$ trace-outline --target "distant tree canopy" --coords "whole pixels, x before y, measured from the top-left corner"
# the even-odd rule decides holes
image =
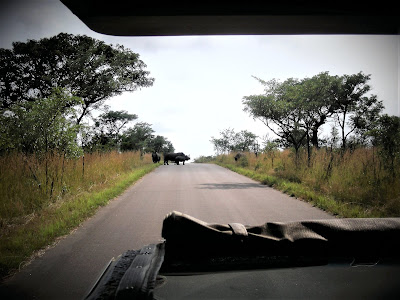
[[[108,111],[108,112],[101,114],[97,120],[95,126],[97,127],[101,127],[101,131],[107,131],[110,135],[114,136],[118,136],[123,127],[129,122],[138,118],[139,117],[135,114],[130,114],[126,111]]]
[[[141,153],[152,152],[156,151],[159,152],[173,152],[174,148],[171,143],[165,137],[159,136],[154,137],[154,131],[151,126],[152,125],[145,122],[138,122],[131,128],[125,131],[121,138],[121,150],[125,151],[129,150],[134,151],[140,151]]]
[[[148,149],[152,152],[166,153],[170,152],[174,152],[175,150],[172,143],[165,138],[165,137],[158,135],[152,139],[148,142]]]
[[[135,124],[133,128],[129,128],[124,134],[122,138],[121,146],[121,150],[127,150],[140,151],[145,152],[145,150],[148,146],[149,141],[154,138],[153,132],[155,131],[151,128],[151,124],[144,122],[140,122]]]
[[[239,132],[235,132],[234,129],[229,128],[220,132],[220,138],[211,137],[211,142],[214,146],[217,153],[223,153],[232,151],[243,152],[247,151],[251,151],[258,152],[257,136],[254,134],[246,130],[243,130]]]
[[[8,109],[15,104],[20,105],[27,102],[33,102],[37,99],[43,99],[51,95],[54,88],[62,87],[72,95],[82,98],[76,118],[77,124],[81,123],[83,117],[89,114],[91,110],[99,108],[105,100],[127,91],[134,91],[139,88],[152,86],[154,79],[149,76],[149,72],[145,70],[146,65],[139,59],[139,55],[120,45],[108,45],[102,41],[83,35],[76,35],[61,33],[56,36],[37,40],[29,40],[25,43],[21,42],[15,42],[12,49],[0,49],[0,110]]]
[[[130,122],[137,119],[137,116],[133,114],[129,114],[125,111],[108,111],[98,117],[94,126],[83,126],[82,132],[83,146],[86,152],[103,151],[117,150],[124,151],[140,151],[142,154],[157,151],[159,152],[170,149],[174,150],[172,143],[162,136],[158,135],[154,137],[154,131],[150,124],[143,122],[139,122],[124,130],[124,126]]]
[[[86,126],[82,126],[82,144],[86,151],[91,152],[101,150],[106,150],[106,151],[119,148],[121,137],[121,133],[126,124],[138,118],[137,114],[130,114],[126,111],[111,111],[107,110],[106,112],[100,115],[96,118],[95,123],[92,127]]]
[[[353,75],[332,76],[326,71],[310,78],[305,78],[301,80],[290,78],[281,83],[275,79],[266,82],[256,77],[259,82],[265,86],[265,94],[247,96],[243,97],[244,111],[248,112],[254,119],[259,119],[280,138],[282,145],[291,146],[297,151],[305,144],[310,150],[310,146],[319,147],[318,133],[320,128],[330,119],[339,125],[342,142],[342,148],[346,149],[347,138],[352,132],[366,133],[377,119],[383,108],[382,102],[374,95],[366,96],[371,88],[367,83],[371,75],[365,75],[361,72]]]

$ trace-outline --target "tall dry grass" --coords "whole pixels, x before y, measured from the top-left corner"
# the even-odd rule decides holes
[[[353,151],[348,151],[343,154],[339,151],[331,151],[327,149],[313,150],[310,162],[308,163],[306,152],[301,152],[296,163],[294,152],[289,150],[258,154],[257,158],[254,153],[246,153],[246,157],[235,162],[233,154],[217,156],[218,163],[246,169],[252,172],[251,177],[257,179],[269,176],[302,186],[313,192],[313,196],[318,195],[323,195],[332,199],[344,210],[356,207],[364,211],[355,215],[370,216],[400,216],[400,172],[394,174],[385,167],[385,163],[379,155],[376,148],[360,148]],[[397,160],[397,170],[400,170],[400,162]],[[344,211],[338,214],[349,215]]]
[[[26,222],[29,217],[49,205],[55,205],[81,193],[99,190],[122,174],[130,172],[138,167],[152,163],[150,154],[141,157],[139,152],[111,152],[109,153],[100,153],[88,154],[78,159],[68,159],[63,156],[51,155],[40,159],[34,155],[27,156],[17,153],[0,156],[0,228],[9,225],[17,225],[22,222]]]
[[[0,157],[0,281],[26,263],[34,252],[54,242],[57,237],[64,235],[77,226],[88,217],[94,214],[98,207],[105,205],[112,199],[120,194],[131,184],[158,166],[158,164],[153,164],[150,154],[142,156],[138,153],[128,152],[123,153],[112,152],[106,153],[88,154],[79,159],[68,159],[63,156],[49,155],[40,158],[34,155],[26,157],[20,154],[12,154]]]

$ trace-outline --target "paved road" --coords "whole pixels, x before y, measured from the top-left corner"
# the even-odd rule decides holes
[[[157,242],[161,239],[162,222],[165,215],[174,209],[211,223],[226,223],[237,222],[247,225],[259,225],[269,221],[293,221],[305,219],[320,219],[333,218],[332,216],[304,202],[297,200],[247,178],[218,166],[209,164],[176,165],[161,166],[143,178],[106,207],[100,209],[96,215],[67,237],[63,239],[54,247],[48,250],[6,283],[7,292],[17,295],[18,299],[82,299],[110,259],[130,249],[138,249],[147,244]]]

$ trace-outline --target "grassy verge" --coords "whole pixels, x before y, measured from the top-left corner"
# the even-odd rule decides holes
[[[264,155],[256,156],[248,153],[243,161],[234,162],[233,155],[223,155],[215,158],[212,162],[279,190],[293,197],[309,202],[313,205],[334,215],[347,218],[374,217],[398,217],[400,204],[399,189],[397,182],[384,175],[382,171],[371,167],[372,161],[363,161],[360,155],[355,155],[333,165],[328,177],[326,165],[329,165],[330,160],[323,157],[316,157],[310,166],[294,166],[288,153],[275,154],[271,167],[271,157]],[[373,171],[373,176],[368,174],[369,168]]]
[[[0,274],[2,279],[20,268],[29,261],[33,254],[40,250],[45,248],[55,242],[58,237],[65,235],[78,226],[86,219],[94,214],[98,208],[105,205],[112,199],[118,196],[128,187],[146,174],[158,167],[158,164],[150,163],[150,158],[139,165],[136,165],[128,171],[116,173],[101,182],[91,182],[88,188],[78,188],[76,192],[68,194],[56,201],[52,201],[35,210],[28,215],[18,218],[18,222],[2,219],[1,235],[0,240]],[[25,222],[20,222],[22,218]]]

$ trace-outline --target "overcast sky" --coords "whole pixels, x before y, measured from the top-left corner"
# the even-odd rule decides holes
[[[260,121],[255,121],[243,111],[242,97],[262,93],[264,89],[252,76],[267,80],[275,78],[282,81],[290,77],[299,78],[311,77],[321,72],[328,71],[332,75],[354,74],[361,71],[371,76],[372,93],[384,102],[385,112],[391,115],[400,115],[399,67],[400,47],[400,36],[361,36],[347,35],[313,36],[297,35],[275,36],[196,36],[174,37],[117,37],[104,35],[93,32],[74,15],[58,0],[15,0],[0,2],[0,48],[12,48],[12,42],[50,37],[62,32],[87,35],[104,41],[110,44],[122,44],[140,55],[155,81],[152,87],[129,93],[110,99],[106,103],[113,110],[125,110],[139,116],[138,122],[151,123],[156,135],[162,135],[172,142],[176,150],[190,154],[192,158],[214,154],[213,146],[210,142],[211,136],[218,137],[222,130],[232,127],[236,132],[247,129],[261,137],[267,134],[272,135]]]

